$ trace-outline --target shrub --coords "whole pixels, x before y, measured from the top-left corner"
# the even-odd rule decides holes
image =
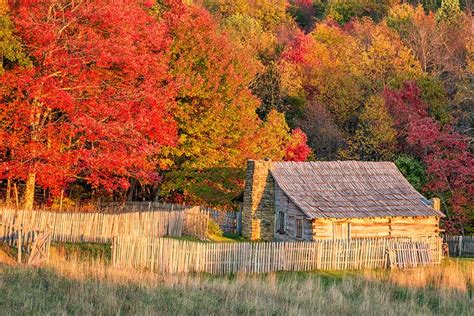
[[[223,232],[219,225],[213,220],[211,219],[209,219],[208,228],[208,235],[217,236],[223,236]]]

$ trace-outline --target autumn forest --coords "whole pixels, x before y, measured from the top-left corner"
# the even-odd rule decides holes
[[[0,0],[0,201],[28,208],[39,206],[58,208],[59,203],[69,205],[102,201],[153,200],[234,208],[244,185],[244,170],[247,159],[264,159],[293,161],[336,160],[393,161],[415,188],[428,198],[441,197],[444,229],[455,234],[474,234],[474,52],[472,4],[469,0],[154,0]]]

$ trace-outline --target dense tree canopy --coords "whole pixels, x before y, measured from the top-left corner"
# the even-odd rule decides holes
[[[43,202],[52,203],[61,192],[77,199],[82,191],[87,199],[162,199],[181,202],[233,206],[233,198],[242,191],[245,159],[326,160],[345,159],[394,161],[410,182],[427,197],[441,196],[446,230],[467,233],[474,231],[473,201],[474,75],[471,4],[464,0],[417,1],[333,0],[230,0],[88,1],[50,0],[46,1],[14,1],[0,7],[0,171],[1,187],[7,200],[11,199],[13,187],[25,197],[43,188]]]
[[[110,190],[127,187],[129,176],[151,181],[157,175],[150,160],[162,145],[171,145],[175,142],[176,130],[170,114],[174,107],[174,85],[169,82],[168,63],[170,45],[166,25],[153,19],[136,1],[110,1],[79,2],[58,1],[46,2],[21,2],[14,9],[14,22],[19,36],[31,61],[31,67],[18,66],[2,75],[1,112],[1,123],[4,134],[2,145],[5,155],[1,168],[4,177],[26,180],[25,202],[31,207],[31,195],[36,183],[45,188],[57,189],[76,179],[83,179],[94,187]]]
[[[292,137],[282,114],[272,113],[264,123],[255,113],[260,101],[249,91],[249,85],[259,70],[260,64],[245,47],[234,44],[227,34],[221,32],[217,24],[206,10],[172,1],[160,4],[128,0],[112,2],[104,0],[91,2],[57,1],[21,2],[14,6],[10,15],[2,14],[2,21],[7,27],[2,36],[5,55],[2,67],[9,70],[1,77],[2,86],[0,115],[2,130],[1,146],[2,150],[1,176],[11,182],[25,184],[25,206],[31,209],[36,186],[50,190],[52,197],[72,183],[81,182],[94,189],[109,191],[127,189],[130,184],[157,184],[164,170],[199,170],[218,167],[244,167],[246,158],[263,158],[282,159]]]

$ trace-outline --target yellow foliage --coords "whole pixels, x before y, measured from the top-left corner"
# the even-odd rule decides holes
[[[385,106],[383,98],[378,96],[374,96],[369,98],[365,104],[364,109],[359,117],[359,123],[355,134],[349,139],[347,148],[341,150],[340,155],[343,159],[366,160],[390,160],[395,152],[396,138],[396,132],[393,127],[393,122]]]
[[[383,23],[376,25],[371,20],[365,20],[354,24],[355,32],[362,49],[359,59],[355,61],[365,78],[368,79],[373,89],[378,91],[395,79],[402,80],[413,80],[422,75],[421,66],[412,53],[402,42],[397,34]]]
[[[406,80],[415,80],[423,74],[419,63],[411,51],[403,43],[398,34],[384,23],[375,24],[369,19],[362,19],[352,23],[351,29],[345,30],[327,23],[319,23],[311,33],[301,39],[299,44],[292,46],[287,58],[280,63],[282,71],[282,84],[288,94],[292,96],[303,96],[309,105],[314,104],[325,107],[340,130],[345,132],[347,138],[352,136],[356,127],[357,119],[364,104],[372,102],[369,98],[379,95],[386,86],[395,85]]]
[[[261,25],[266,29],[274,29],[282,24],[291,22],[291,17],[287,14],[288,2],[287,0],[202,0],[196,2],[203,2],[205,6],[212,11],[216,12],[225,17],[231,16],[238,13],[250,16],[261,22]]]

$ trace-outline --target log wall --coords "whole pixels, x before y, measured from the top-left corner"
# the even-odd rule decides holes
[[[297,207],[279,187],[278,184],[275,184],[275,223],[274,227],[275,231],[275,239],[278,240],[287,241],[294,240],[309,241],[313,240],[312,226],[312,222],[306,218],[305,214]],[[296,220],[302,220],[303,226],[303,233],[301,238],[296,237]],[[284,212],[284,231],[280,231],[280,220],[279,213]]]
[[[339,220],[331,219],[316,219],[312,221],[313,239],[333,239],[333,223],[350,223],[350,238],[357,238],[384,237],[415,237],[438,236],[440,232],[439,225],[439,217],[385,217],[383,218],[346,219]]]

